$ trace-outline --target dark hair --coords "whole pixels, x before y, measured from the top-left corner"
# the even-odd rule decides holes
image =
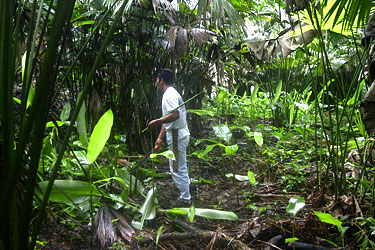
[[[171,69],[167,68],[163,69],[157,74],[157,77],[164,80],[166,84],[166,85],[171,86],[173,83],[173,73]]]

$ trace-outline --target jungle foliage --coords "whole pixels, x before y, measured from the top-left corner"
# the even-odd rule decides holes
[[[175,71],[175,86],[188,102],[189,122],[192,138],[190,157],[217,168],[223,180],[230,179],[235,187],[238,205],[242,197],[238,182],[247,181],[253,187],[262,182],[280,182],[285,193],[302,191],[301,184],[310,168],[315,173],[317,192],[333,194],[335,201],[350,195],[359,205],[370,204],[367,215],[354,218],[361,231],[358,242],[365,247],[375,247],[372,236],[375,199],[373,141],[364,123],[358,107],[372,83],[373,29],[373,0],[284,1],[267,0],[259,1],[225,0],[204,1],[132,0],[33,0],[0,0],[0,213],[2,220],[0,239],[0,249],[32,249],[43,246],[37,237],[47,210],[63,214],[83,223],[91,223],[102,247],[134,241],[135,229],[142,230],[146,221],[152,220],[162,213],[171,218],[183,214],[192,222],[196,216],[210,219],[239,220],[235,212],[198,207],[162,209],[157,204],[157,187],[153,179],[163,176],[155,171],[155,165],[174,155],[169,151],[153,152],[154,131],[145,131],[148,122],[160,115],[160,97],[154,83],[157,72],[165,66]],[[261,155],[268,166],[267,170],[255,167],[243,173],[237,172],[235,161],[238,156],[251,160],[251,153]],[[345,229],[341,221],[327,213],[314,212],[321,221],[336,226],[341,238],[332,244],[345,246]],[[290,199],[287,211],[294,218],[306,204],[302,196]],[[141,156],[151,151],[152,171],[141,167]],[[249,151],[236,141],[239,137],[254,148]],[[212,182],[202,177],[194,180],[196,184]],[[108,233],[116,229],[121,231],[121,237]],[[294,227],[289,242],[295,242]],[[160,226],[156,239],[156,246],[162,230]],[[251,197],[246,204],[251,207]],[[280,163],[285,167],[279,172]]]

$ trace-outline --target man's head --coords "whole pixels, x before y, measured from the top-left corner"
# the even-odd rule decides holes
[[[157,78],[161,79],[159,80],[164,80],[165,84],[168,86],[172,86],[173,84],[173,73],[171,69],[165,68],[166,69],[162,69],[157,75]]]

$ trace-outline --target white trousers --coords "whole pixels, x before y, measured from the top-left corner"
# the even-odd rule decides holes
[[[190,179],[188,175],[188,172],[186,158],[186,149],[188,145],[191,136],[187,136],[183,138],[178,140],[178,172],[174,172],[173,169],[173,160],[169,159],[169,164],[171,175],[172,173],[172,178],[177,188],[179,189],[180,193],[180,198],[189,200],[191,199],[190,190]],[[173,145],[169,145],[169,149],[173,151]]]

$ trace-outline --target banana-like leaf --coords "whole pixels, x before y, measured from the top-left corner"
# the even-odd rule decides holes
[[[113,124],[113,114],[111,109],[109,109],[100,119],[94,128],[93,132],[90,138],[90,141],[88,146],[87,155],[88,160],[92,163],[94,162],[100,153],[103,149],[110,135],[112,126]]]
[[[217,124],[213,126],[213,130],[214,130],[216,136],[222,139],[226,142],[229,143],[230,139],[232,138],[232,134],[228,126],[224,124]]]
[[[151,189],[150,189],[145,200],[145,201],[139,211],[142,215],[141,222],[133,222],[133,226],[137,227],[140,231],[143,227],[144,221],[147,220],[151,220],[155,218],[156,216],[156,206],[157,202],[156,197],[156,187],[155,187]]]
[[[97,188],[93,185],[87,182],[82,181],[70,180],[55,180],[49,199],[51,201],[68,204],[78,204],[87,200],[92,196],[100,198],[101,194]],[[48,181],[44,181],[39,183],[40,188],[42,192],[41,194],[37,191],[35,192],[40,194],[38,195],[42,198],[48,184]]]
[[[238,216],[234,213],[232,212],[219,210],[211,209],[195,208],[195,215],[198,216],[210,219],[225,220],[229,220],[234,221],[238,220]],[[175,214],[179,214],[188,215],[189,213],[189,209],[191,208],[172,208],[174,209],[164,210],[159,210],[162,212]]]

